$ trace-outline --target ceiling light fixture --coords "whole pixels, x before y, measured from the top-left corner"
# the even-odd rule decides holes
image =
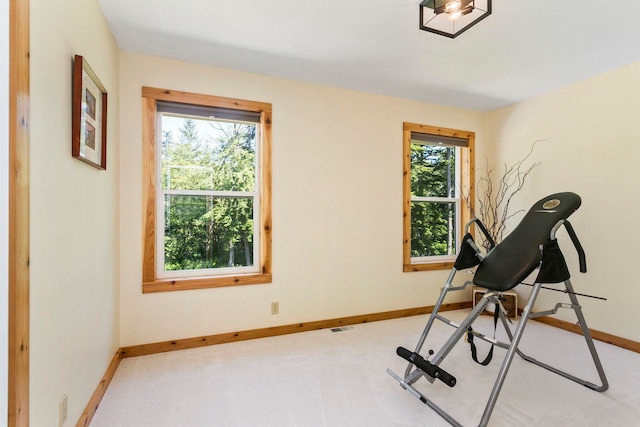
[[[445,12],[449,13],[460,9],[462,4],[461,1],[457,0],[452,0],[454,1],[449,1],[445,6]]]
[[[452,38],[456,37],[491,14],[491,0],[425,0],[420,3],[420,29],[447,37]]]

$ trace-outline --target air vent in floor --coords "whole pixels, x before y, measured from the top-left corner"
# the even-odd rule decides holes
[[[353,329],[353,326],[344,326],[346,327],[342,327],[330,328],[331,332],[341,332]]]

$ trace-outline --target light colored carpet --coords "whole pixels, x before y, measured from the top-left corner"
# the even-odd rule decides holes
[[[385,370],[389,368],[402,377],[407,363],[395,355],[396,346],[414,349],[428,316],[406,318],[356,325],[342,333],[323,330],[125,359],[121,363],[91,423],[91,427],[127,427],[226,426],[232,427],[367,426],[449,426],[442,418],[406,391]],[[595,342],[611,386],[607,392],[598,393],[527,362],[516,356],[491,419],[489,426],[640,426],[640,355],[600,342]],[[450,388],[439,382],[432,384],[422,379],[415,386],[464,425],[478,425],[505,352],[496,347],[493,362],[486,368],[471,361],[468,345],[461,341],[440,366],[457,377],[457,386]],[[520,348],[530,355],[595,383],[599,383],[582,337],[530,320]],[[437,321],[423,352],[445,341],[454,329]],[[473,328],[491,334],[492,317],[483,315]],[[466,310],[443,313],[456,322],[463,320]],[[484,358],[489,344],[479,342],[479,356]]]

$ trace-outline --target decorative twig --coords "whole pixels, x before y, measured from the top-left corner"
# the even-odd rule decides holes
[[[476,195],[477,207],[475,211],[472,207],[470,194],[463,194],[463,199],[473,215],[482,221],[490,235],[497,244],[502,240],[505,230],[507,220],[524,210],[510,212],[511,203],[515,195],[521,191],[529,175],[542,162],[534,162],[525,167],[525,163],[530,158],[537,143],[545,140],[536,140],[532,145],[530,150],[526,156],[508,167],[505,163],[502,174],[496,182],[493,177],[494,167],[490,165],[487,157],[485,155],[485,174],[477,178],[477,188]],[[488,250],[489,243],[482,235],[480,241],[482,246]]]

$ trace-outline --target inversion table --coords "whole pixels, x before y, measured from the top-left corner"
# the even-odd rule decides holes
[[[454,426],[462,425],[413,386],[422,377],[432,384],[437,379],[452,387],[456,385],[456,378],[438,366],[464,336],[472,345],[472,350],[475,358],[473,339],[477,338],[492,344],[490,354],[495,346],[506,349],[506,354],[482,416],[479,426],[487,426],[515,353],[526,360],[596,391],[608,390],[608,383],[577,297],[570,280],[570,274],[556,239],[556,232],[564,226],[578,253],[580,272],[586,272],[585,254],[573,228],[567,219],[581,204],[581,198],[573,193],[566,192],[553,194],[535,203],[517,227],[499,244],[495,245],[483,224],[477,219],[472,219],[465,227],[465,235],[457,258],[414,351],[398,347],[397,354],[409,362],[402,379],[388,368],[387,372],[407,390]],[[602,384],[597,385],[541,362],[523,353],[518,347],[528,320],[543,316],[555,314],[560,309],[573,309]],[[464,290],[471,283],[487,289],[486,293],[462,322],[458,325],[438,313],[448,292]],[[502,294],[520,284],[537,269],[539,270],[528,299],[514,332],[512,333],[500,301],[505,300]],[[510,342],[502,342],[473,330],[472,325],[489,304],[495,304],[494,327],[499,317]],[[543,284],[563,283],[565,288],[561,291],[568,295],[570,303],[557,303],[553,309],[534,313],[532,309]],[[435,320],[439,320],[456,329],[437,353],[430,349],[425,359],[420,354]],[[483,233],[490,243],[490,248],[486,254],[478,247],[469,231],[472,224]],[[457,287],[452,285],[456,272],[477,266],[473,279]],[[484,362],[489,363],[490,356]]]

